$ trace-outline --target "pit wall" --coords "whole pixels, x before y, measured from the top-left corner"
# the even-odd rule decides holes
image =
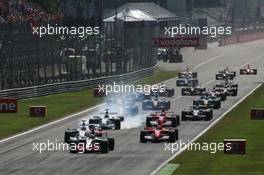
[[[261,39],[264,39],[264,31],[255,31],[253,32],[247,32],[232,34],[231,36],[227,36],[225,37],[220,40],[220,46],[228,45],[233,44],[246,42],[253,41]]]

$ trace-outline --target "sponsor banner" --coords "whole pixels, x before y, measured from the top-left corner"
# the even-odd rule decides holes
[[[47,112],[46,111],[46,106],[31,106],[30,105],[29,110],[30,117],[45,117]]]
[[[245,154],[246,152],[246,140],[244,139],[225,139],[224,142],[224,153],[227,154]]]
[[[250,115],[252,120],[264,120],[264,109],[262,109],[252,108],[250,114],[252,115]]]
[[[198,47],[199,45],[199,38],[193,37],[176,37],[172,38],[153,38],[152,41],[152,47],[168,48],[169,47]]]
[[[18,110],[17,99],[7,98],[2,98],[4,99],[0,99],[0,113],[17,113]]]

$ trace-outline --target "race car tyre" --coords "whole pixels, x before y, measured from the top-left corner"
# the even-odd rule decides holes
[[[258,74],[257,73],[257,69],[254,69],[253,72],[254,75]]]
[[[232,87],[237,89],[238,88],[238,84],[234,84],[236,85],[232,85]]]
[[[175,132],[176,140],[180,139],[179,138],[179,134],[178,129],[175,129]]]
[[[219,76],[218,75],[217,73],[215,77],[216,80],[220,80]]]
[[[177,86],[181,86],[181,82],[177,80],[176,83]]]
[[[123,116],[119,116],[119,118],[121,122],[124,121],[124,117]]]
[[[212,114],[213,113],[209,112],[207,113],[206,114],[205,121],[210,121],[212,118]]]
[[[121,120],[114,120],[115,130],[120,130],[121,128]]]
[[[169,89],[168,92],[168,97],[173,97],[174,95],[174,89]]]
[[[171,120],[171,127],[177,127],[178,126],[177,119],[178,118],[172,117]]]
[[[177,139],[176,138],[175,131],[169,131],[168,135],[169,133],[169,141],[170,143],[174,143]]]
[[[198,73],[197,72],[193,72],[193,74],[192,72],[193,78],[197,78],[198,77]]]
[[[236,90],[238,89],[236,89],[232,91],[232,96],[237,96],[238,91]]]
[[[143,132],[142,130],[140,133],[140,142],[142,143],[146,143],[145,134],[144,130]]]
[[[169,110],[171,106],[171,102],[169,101],[168,100],[166,107],[167,105],[167,109],[165,110]]]
[[[193,101],[193,104],[194,106],[198,106],[199,105],[198,101]]]
[[[74,137],[77,133],[77,131],[71,130],[69,129],[65,131],[64,140],[65,143],[70,143],[70,137]]]
[[[151,120],[148,116],[146,119],[146,125],[147,127],[151,127],[152,125],[151,124]]]
[[[244,74],[244,70],[241,70],[240,68],[240,74],[244,75],[242,74]]]
[[[182,89],[181,91],[181,95],[184,96],[188,95],[186,94],[188,93],[184,93],[186,92],[185,89]]]
[[[214,109],[217,109],[221,108],[221,101],[215,101]]]
[[[185,112],[182,112],[181,120],[183,121],[187,121],[186,115]]]
[[[171,127],[176,127],[180,125],[180,123],[179,116],[177,115],[173,116],[171,118]]]
[[[103,153],[104,154],[109,152],[109,145],[108,141],[102,140],[98,143],[100,143],[100,149],[101,153]]]
[[[108,138],[109,147],[109,151],[113,151],[114,150],[115,142],[114,138]]]
[[[225,94],[221,94],[221,101],[226,101],[227,97]]]

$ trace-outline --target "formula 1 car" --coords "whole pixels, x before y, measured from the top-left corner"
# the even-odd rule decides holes
[[[158,58],[157,58],[159,61],[164,60],[162,61],[167,62],[168,58],[167,50],[162,48],[158,48],[158,50],[157,54]]]
[[[158,112],[149,114],[146,118],[146,126],[149,127],[157,126],[168,127],[176,127],[180,125],[180,117],[172,112],[165,112],[165,110],[161,111],[163,112]]]
[[[99,113],[105,115],[103,117],[97,116],[93,116],[93,117],[89,119],[89,125],[94,125],[94,127],[104,129],[102,130],[109,129],[120,130],[121,128],[121,122],[124,121],[124,117],[122,116],[118,116],[118,113],[109,113],[109,108],[108,110],[107,108],[105,113]]]
[[[177,86],[194,86],[198,85],[198,79],[194,78],[181,78],[177,80],[176,83]]]
[[[182,88],[181,92],[182,96],[199,96],[203,94],[206,90],[206,88],[198,86],[190,86],[188,87]]]
[[[87,133],[84,137],[81,137],[77,135],[73,137],[70,138],[69,148],[71,153],[81,153],[96,152],[107,153],[114,150],[115,142],[114,138],[111,138],[107,137],[107,133],[105,136],[98,137],[92,134]]]
[[[216,74],[216,80],[227,80],[225,79],[229,80],[233,80],[236,76],[236,71],[230,71],[229,68],[225,68],[224,70],[220,71]]]
[[[178,78],[197,78],[198,76],[197,72],[193,72],[188,69],[190,68],[186,68],[186,70],[182,72],[181,71],[178,75]]]
[[[152,95],[158,94],[159,96],[166,97],[173,97],[175,95],[175,91],[174,88],[169,88],[164,85],[164,83],[160,83],[156,85],[159,87],[159,90],[156,91],[158,92],[154,92],[152,89],[151,94]]]
[[[227,98],[227,94],[225,90],[226,89],[217,89],[219,90],[212,89],[214,90],[210,90],[203,93],[203,95],[209,96],[213,96],[220,97],[221,101],[225,101]]]
[[[174,88],[169,88],[165,87],[165,91],[163,92],[159,91],[159,96],[166,97],[173,97],[175,95],[175,91]]]
[[[64,140],[65,143],[70,143],[70,137],[75,137],[77,135],[83,137],[87,134],[87,133],[92,134],[96,136],[102,136],[103,131],[99,128],[97,128],[92,125],[87,124],[86,121],[87,120],[82,120],[82,123],[76,128],[69,129],[71,128],[69,128],[65,131]]]
[[[221,106],[221,99],[220,97],[208,95],[209,96],[202,96],[199,98],[193,101],[193,105],[197,106],[201,109],[219,109]]]
[[[256,75],[257,73],[257,69],[252,68],[250,65],[248,65],[244,68],[240,69],[240,74],[243,75]]]
[[[152,142],[167,142],[174,143],[177,139],[178,141],[178,129],[170,128],[163,128],[162,126],[159,126],[155,127],[145,127],[140,133],[140,142],[142,143],[146,143],[147,141]]]
[[[210,121],[213,117],[213,110],[209,109],[201,109],[197,106],[190,106],[190,107],[183,110],[182,113],[181,120],[183,121],[192,120],[196,121],[194,120],[201,120]]]
[[[217,83],[213,88],[216,92],[225,93],[226,93],[227,96],[237,96],[238,90],[238,84],[233,84],[235,83],[228,81],[224,81],[226,82]]]
[[[170,100],[169,100],[164,97],[159,97],[158,95],[154,95],[156,96],[149,98],[151,99],[147,99],[142,102],[142,110],[160,110],[164,109],[165,110],[169,110],[170,108],[170,104],[171,106]]]

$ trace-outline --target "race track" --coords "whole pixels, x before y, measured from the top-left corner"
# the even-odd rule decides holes
[[[45,152],[41,154],[33,150],[32,142],[47,142],[47,140],[56,141],[62,141],[65,129],[75,126],[79,120],[86,117],[97,109],[94,109],[77,116],[40,129],[18,137],[4,141],[0,141],[0,174],[14,174],[18,175],[25,174],[32,175],[61,174],[65,175],[80,174],[103,175],[147,175],[154,171],[158,166],[172,156],[171,152],[164,151],[164,143],[139,143],[139,134],[142,126],[131,129],[123,129],[119,131],[109,131],[109,135],[114,136],[116,140],[116,144],[115,151],[105,154],[71,154],[67,151]],[[240,99],[242,98],[264,80],[264,40],[259,41],[222,47],[211,46],[207,51],[199,51],[193,52],[185,59],[183,64],[162,64],[161,67],[171,70],[182,70],[187,66],[197,71],[200,83],[210,88],[214,84],[215,74],[217,71],[227,66],[233,69],[238,69],[246,64],[250,64],[254,67],[258,68],[258,76],[240,76],[238,72],[235,80],[239,85],[238,97],[228,97],[227,101],[222,103],[222,109],[214,111],[214,120],[227,110]],[[179,129],[179,138],[184,142],[191,140],[207,127],[213,121],[207,122],[203,121],[193,122],[181,122]],[[183,108],[191,104],[194,97],[180,97],[180,88],[175,87],[176,79],[171,79],[165,83],[170,87],[176,88],[176,96],[172,98],[172,106],[171,110],[179,114]]]

